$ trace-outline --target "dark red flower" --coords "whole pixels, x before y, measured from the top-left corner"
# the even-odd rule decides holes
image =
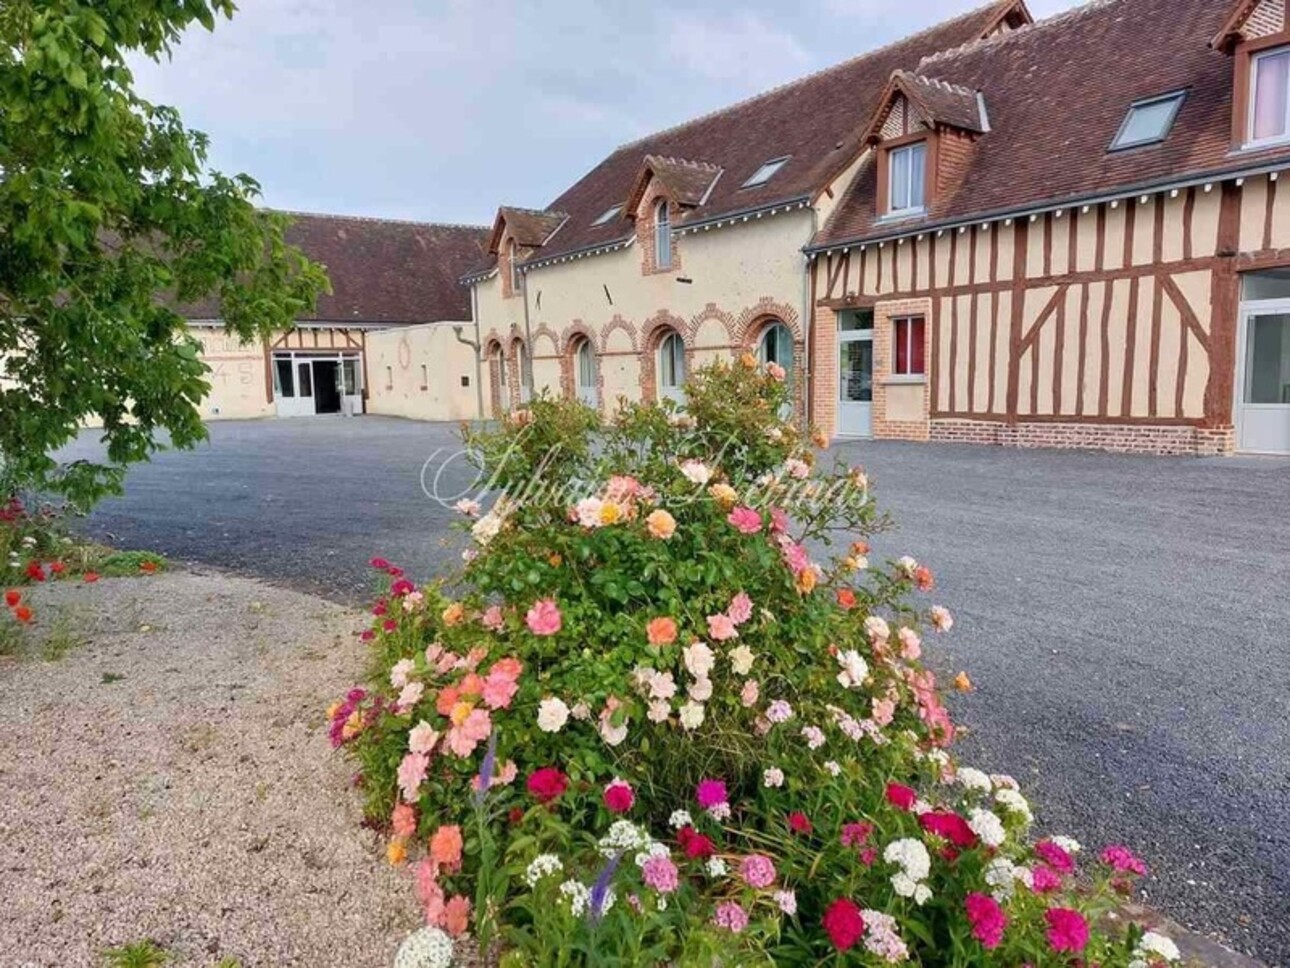
[[[917,799],[917,794],[915,790],[907,786],[890,782],[886,785],[885,796],[889,803],[906,812],[911,811]]]
[[[634,803],[634,793],[630,785],[621,781],[614,781],[607,786],[603,793],[603,801],[608,810],[614,813],[625,813],[631,810]]]
[[[402,568],[395,566],[391,566],[387,569],[387,573],[392,577],[397,578],[403,577],[405,573]]]
[[[390,590],[390,594],[394,597],[401,597],[406,595],[415,590],[414,584],[406,579],[401,578],[392,583]]]
[[[956,813],[946,810],[938,809],[920,815],[919,821],[924,830],[942,837],[958,847],[969,848],[977,845],[977,837],[965,819]]]
[[[846,951],[855,946],[863,936],[865,925],[861,912],[857,905],[847,898],[839,898],[832,902],[823,915],[822,925],[837,951]]]
[[[46,576],[42,567],[38,561],[32,560],[27,565],[25,571],[27,577],[32,581],[41,582],[45,581]]]
[[[677,839],[684,853],[691,859],[707,859],[715,853],[715,845],[709,838],[698,832],[691,826],[687,825],[678,830]]]
[[[805,835],[812,833],[813,829],[813,825],[807,816],[798,810],[788,814],[787,821],[790,830],[795,833]]]
[[[390,563],[386,559],[379,557],[374,557],[370,559],[369,563],[372,568],[380,570],[386,570],[390,567]]]
[[[555,767],[546,767],[537,770],[527,778],[527,791],[543,804],[548,804],[561,796],[567,789],[569,782],[568,777]]]
[[[5,591],[5,603],[7,607],[12,608],[16,607],[21,601],[21,592],[16,589],[10,589]]]
[[[513,825],[520,823],[524,816],[524,810],[520,807],[516,806],[511,808],[508,813],[508,822]]]

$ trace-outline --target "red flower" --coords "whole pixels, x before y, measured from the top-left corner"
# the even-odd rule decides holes
[[[524,810],[517,806],[511,808],[508,813],[508,822],[513,825],[520,823],[524,816]]]
[[[415,590],[414,584],[406,579],[401,578],[392,583],[390,590],[390,594],[394,597],[401,597],[406,595]]]
[[[38,561],[32,560],[27,565],[25,571],[27,577],[32,581],[41,582],[45,581],[46,576],[42,567]]]
[[[795,833],[805,835],[810,834],[813,830],[813,825],[807,816],[803,813],[799,811],[794,811],[788,815],[787,822],[790,830]]]
[[[33,618],[33,612],[27,605],[19,605],[13,611],[13,615],[18,622],[25,624],[30,622]]]
[[[837,590],[836,597],[839,606],[845,610],[849,610],[855,607],[857,603],[857,599],[855,593],[851,588],[844,587]]]
[[[64,563],[58,561],[50,563],[49,568],[50,572],[56,575],[64,573],[66,569],[66,567]]]
[[[1045,919],[1048,925],[1047,940],[1054,951],[1068,951],[1076,953],[1082,952],[1089,940],[1089,928],[1087,922],[1079,912],[1072,909],[1062,908],[1053,908],[1045,911]]]
[[[396,566],[390,566],[386,571],[391,577],[398,578],[403,577],[405,573],[403,569]]]
[[[837,950],[846,951],[853,947],[862,937],[866,927],[860,910],[856,904],[847,898],[838,898],[828,907],[822,918],[822,926]]]
[[[88,571],[83,574],[83,581],[86,583],[95,583],[100,579],[100,575],[96,572],[92,571]]]
[[[890,782],[886,785],[885,796],[888,802],[902,811],[911,811],[917,799],[917,794],[914,789],[900,784]]]
[[[140,563],[139,567],[140,571],[146,574],[151,574],[157,571],[158,567],[156,562],[149,560],[145,560]]]
[[[914,571],[913,576],[918,589],[925,592],[933,589],[935,583],[933,575],[930,569],[925,566],[919,565]]]
[[[625,782],[616,780],[607,785],[603,793],[603,801],[608,810],[614,813],[625,813],[631,810],[634,804],[634,793],[630,785]]]
[[[1119,872],[1145,875],[1147,871],[1145,863],[1134,855],[1127,847],[1120,845],[1110,845],[1103,850],[1100,856],[1101,861]]]
[[[715,845],[708,837],[699,833],[691,826],[687,825],[681,828],[677,834],[677,840],[687,857],[694,859],[707,859],[715,853]]]
[[[1074,860],[1065,849],[1051,840],[1045,839],[1035,844],[1034,852],[1055,870],[1061,873],[1071,873],[1074,869]]]
[[[543,804],[548,804],[561,796],[567,789],[569,782],[568,778],[557,768],[553,767],[540,768],[527,778],[527,786],[528,792]]]
[[[16,589],[10,589],[5,591],[5,603],[7,607],[12,608],[16,607],[21,601],[21,592]]]
[[[965,819],[953,812],[939,809],[920,815],[919,821],[924,830],[942,837],[958,847],[969,848],[977,845],[977,838]]]
[[[989,895],[978,893],[971,893],[966,897],[965,904],[967,915],[972,927],[972,934],[987,949],[994,949],[1001,943],[1008,920],[999,904]]]
[[[390,568],[390,564],[386,559],[379,557],[373,557],[369,562],[370,566],[375,569],[382,570],[386,570]]]

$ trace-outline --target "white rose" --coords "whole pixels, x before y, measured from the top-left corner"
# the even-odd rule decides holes
[[[751,668],[755,658],[754,654],[748,646],[742,644],[729,652],[729,657],[732,669],[736,675],[742,676],[747,675]]]
[[[698,702],[705,702],[711,698],[713,691],[713,685],[711,679],[705,677],[697,679],[689,685],[688,690],[690,698]]]
[[[703,704],[691,701],[680,707],[679,718],[682,726],[687,730],[697,729],[703,723],[705,715],[705,708]]]
[[[681,473],[690,481],[698,486],[706,485],[711,478],[711,470],[702,462],[695,460],[686,460],[680,464]]]
[[[545,732],[552,733],[559,732],[567,723],[570,713],[569,707],[560,699],[555,697],[550,697],[540,701],[537,719],[538,727]]]

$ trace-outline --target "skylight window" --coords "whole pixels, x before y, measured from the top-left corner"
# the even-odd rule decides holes
[[[593,227],[606,224],[616,218],[622,212],[622,206],[614,206],[604,212],[592,223]]]
[[[743,188],[760,186],[768,182],[787,162],[790,156],[786,156],[765,162],[742,184]]]
[[[1110,147],[1112,151],[1156,143],[1164,140],[1169,132],[1186,95],[1185,90],[1133,103]]]

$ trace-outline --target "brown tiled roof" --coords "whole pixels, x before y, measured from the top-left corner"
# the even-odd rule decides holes
[[[514,207],[504,206],[499,209],[488,244],[488,251],[496,255],[500,242],[503,224],[509,229],[510,235],[518,245],[529,248],[542,246],[567,218],[563,212],[550,210],[544,211]]]
[[[724,170],[705,203],[690,213],[690,219],[713,217],[801,198],[821,189],[856,152],[863,132],[892,73],[899,68],[912,69],[928,54],[959,46],[989,34],[1000,22],[1030,19],[1022,0],[997,0],[910,37],[721,110],[620,147],[550,204],[549,209],[569,214],[569,220],[552,240],[530,256],[530,261],[609,244],[630,236],[634,227],[624,213],[598,227],[592,223],[608,209],[625,203],[647,156],[701,160]],[[787,163],[765,184],[748,189],[741,186],[764,162],[789,155]]]
[[[644,160],[623,208],[628,215],[635,211],[651,175],[660,182],[678,205],[691,208],[700,204],[721,172],[721,168],[713,164],[676,158],[648,155]]]
[[[926,217],[913,222],[883,223],[876,215],[876,165],[870,160],[814,244],[820,246],[896,234],[899,230],[947,223],[1146,188],[1290,158],[1290,147],[1234,155],[1230,149],[1233,72],[1232,58],[1208,46],[1231,9],[1217,0],[1101,0],[1063,15],[923,61],[917,71],[983,94],[991,130],[977,138],[962,178],[952,192],[934,200]],[[1162,143],[1116,152],[1107,151],[1133,101],[1178,90],[1188,92],[1170,132]]]
[[[928,120],[934,123],[949,125],[970,131],[980,132],[985,130],[984,120],[981,116],[979,98],[974,90],[930,77],[909,72],[899,72],[898,76],[906,93]]]
[[[412,323],[470,319],[469,291],[459,283],[460,275],[482,258],[489,233],[487,227],[415,222],[290,212],[292,220],[285,233],[286,239],[327,270],[333,292],[319,297],[315,313],[300,318],[300,322]],[[178,309],[188,319],[218,319],[220,314],[216,300]]]
[[[1241,29],[1250,15],[1259,5],[1259,0],[1237,0],[1229,9],[1228,16],[1224,18],[1218,31],[1211,40],[1211,46],[1222,49],[1237,37]]]

